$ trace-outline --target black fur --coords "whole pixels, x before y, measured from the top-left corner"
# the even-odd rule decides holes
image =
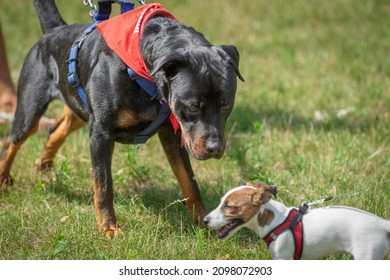
[[[95,189],[95,203],[99,227],[110,235],[116,233],[117,227],[113,206],[113,198],[111,168],[111,159],[115,141],[126,143],[156,118],[160,105],[154,101],[130,79],[126,71],[126,66],[117,55],[108,48],[100,33],[96,30],[87,36],[79,52],[78,61],[81,82],[86,92],[89,109],[84,107],[74,88],[69,86],[67,80],[67,60],[70,47],[88,25],[81,24],[67,25],[59,14],[53,0],[34,0],[38,13],[44,34],[28,54],[19,79],[17,112],[9,140],[14,145],[20,145],[32,132],[32,128],[53,99],[61,99],[71,111],[89,126],[91,156]],[[146,24],[140,46],[143,58],[160,91],[179,121],[186,151],[180,147],[180,135],[174,135],[169,122],[163,125],[158,133],[171,166],[180,184],[191,214],[196,218],[203,216],[204,208],[186,150],[194,157],[198,159],[219,158],[223,155],[225,147],[224,130],[225,122],[232,110],[235,98],[237,73],[242,80],[238,70],[238,52],[234,46],[213,46],[197,31],[170,19],[162,17],[154,17]],[[10,164],[3,156],[0,168],[0,178],[4,183],[9,175]],[[119,125],[124,112],[129,115],[126,118],[127,126]]]

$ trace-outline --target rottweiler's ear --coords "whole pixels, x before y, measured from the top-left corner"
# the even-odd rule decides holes
[[[184,54],[180,51],[175,51],[161,58],[156,60],[153,64],[153,69],[150,74],[152,76],[156,75],[156,73],[162,70],[164,73],[165,78],[169,80],[173,79],[180,70],[185,64],[186,62]]]
[[[234,45],[223,45],[219,46],[224,52],[228,54],[231,59],[230,62],[231,64],[234,68],[236,72],[239,79],[244,82],[245,81],[239,70],[239,53],[237,49]]]

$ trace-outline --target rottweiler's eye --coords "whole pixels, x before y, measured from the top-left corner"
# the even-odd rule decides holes
[[[224,104],[226,105],[221,106],[221,110],[224,111],[226,111],[230,109],[230,105],[228,104]]]
[[[230,103],[229,105],[226,101],[222,100],[221,99],[220,107],[221,111],[226,111],[230,109]]]
[[[188,112],[191,113],[197,113],[199,110],[199,106],[193,105],[192,105],[188,107]]]

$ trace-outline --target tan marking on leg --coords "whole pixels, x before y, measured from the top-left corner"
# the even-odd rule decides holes
[[[0,157],[0,192],[5,190],[7,183],[11,183],[12,179],[10,175],[11,168],[17,153],[21,146],[26,140],[26,139],[37,131],[38,127],[39,120],[38,120],[26,135],[26,136],[16,143],[13,143],[8,139],[4,145],[3,150]]]
[[[185,203],[189,210],[191,218],[201,223],[207,211],[202,201],[200,192],[192,170],[188,154],[181,146],[180,141],[180,135],[174,135],[172,129],[173,128],[165,128],[159,130],[159,137],[165,153],[172,170],[181,188],[183,198],[186,199]]]
[[[18,145],[12,144],[8,139],[4,146],[0,161],[0,192],[4,191],[6,187],[6,185],[10,183],[12,184],[12,179],[10,175],[10,170],[13,162],[15,158],[16,154],[20,147],[20,145]]]
[[[171,166],[172,170],[178,181],[181,187],[182,196],[186,199],[185,203],[189,210],[190,215],[193,219],[202,221],[206,213],[206,211],[201,198],[200,194],[198,190],[194,189],[194,178],[190,176],[184,167],[182,162],[180,161],[172,165]]]
[[[118,235],[123,235],[123,232],[119,225],[116,221],[115,212],[113,206],[113,197],[106,198],[107,194],[102,192],[103,187],[101,185],[101,180],[95,176],[94,181],[94,202],[96,218],[97,223],[98,231],[103,232],[107,239],[111,239]]]
[[[41,171],[47,168],[52,167],[54,158],[56,154],[65,141],[68,135],[81,127],[85,124],[66,106],[64,106],[64,111],[62,117],[61,117],[55,130],[50,134],[49,138],[46,143],[43,154],[40,159],[36,159],[36,164]]]

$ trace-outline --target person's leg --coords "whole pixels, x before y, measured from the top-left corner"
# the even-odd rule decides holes
[[[11,79],[6,53],[4,41],[0,22],[0,115],[0,122],[8,121],[13,118],[13,115],[15,111],[16,105],[16,94],[14,86]]]
[[[16,109],[17,101],[17,97],[16,93],[15,88],[12,81],[9,69],[6,52],[4,38],[2,32],[1,22],[0,25],[0,123],[3,123],[12,121]],[[39,128],[45,128],[54,127],[56,123],[55,120],[42,117],[39,122]]]

